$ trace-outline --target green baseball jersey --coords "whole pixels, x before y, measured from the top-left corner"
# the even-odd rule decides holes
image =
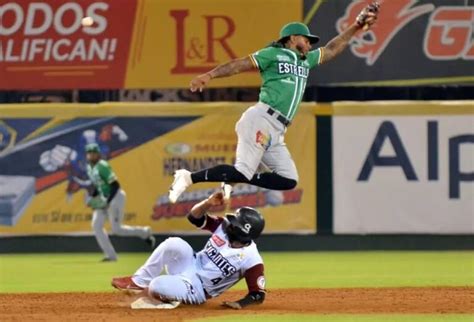
[[[279,112],[289,120],[293,119],[297,111],[305,90],[310,69],[320,64],[322,56],[322,50],[321,48],[308,52],[306,59],[303,60],[298,52],[285,48],[271,47],[267,47],[250,55],[251,61],[259,68],[263,83],[260,90],[259,101],[269,105]]]
[[[111,187],[110,189],[110,184],[117,180],[116,176],[108,162],[104,160],[101,160],[92,167],[89,163],[87,166],[87,172],[88,176],[92,183],[97,189],[100,194],[107,198],[110,196]]]

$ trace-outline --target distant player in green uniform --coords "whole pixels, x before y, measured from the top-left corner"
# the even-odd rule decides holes
[[[128,226],[122,224],[124,213],[125,200],[126,196],[124,191],[120,187],[117,177],[107,161],[101,159],[100,149],[97,144],[93,143],[86,146],[87,164],[87,174],[94,187],[91,193],[91,197],[88,201],[88,205],[94,209],[92,223],[92,227],[94,231],[97,241],[105,256],[103,261],[117,261],[117,255],[115,250],[109,239],[104,227],[105,222],[108,216],[113,233],[120,236],[135,236],[144,239],[153,248],[155,244],[155,239],[149,226],[144,227],[140,226]]]
[[[291,190],[297,185],[298,175],[296,167],[284,142],[284,135],[296,114],[306,86],[309,70],[334,58],[346,48],[352,36],[362,28],[366,30],[377,20],[378,4],[374,3],[365,8],[349,28],[328,42],[326,46],[311,50],[312,45],[319,41],[319,37],[311,34],[307,26],[297,22],[289,23],[281,29],[280,38],[269,46],[250,55],[218,66],[212,70],[196,77],[191,81],[190,88],[192,92],[200,91],[214,78],[225,77],[254,69],[259,69],[263,82],[258,103],[246,110],[236,125],[238,140],[235,165],[220,165],[192,173],[184,169],[176,170],[175,179],[169,191],[170,202],[174,203],[190,184],[202,182],[246,183],[273,190]],[[255,173],[261,162],[272,172]],[[224,184],[224,191],[227,198],[230,194],[230,186]]]

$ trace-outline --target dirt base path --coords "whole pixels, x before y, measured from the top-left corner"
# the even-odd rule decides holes
[[[427,287],[425,288],[363,288],[341,289],[282,289],[269,291],[265,303],[260,306],[255,306],[238,312],[243,315],[268,314],[333,314],[342,313],[346,314],[409,313],[441,314],[450,313],[474,313],[474,287]],[[200,306],[190,306],[182,305],[174,310],[133,310],[128,307],[133,298],[119,292],[103,293],[44,293],[0,294],[0,321],[141,321],[180,321],[229,314],[237,312],[219,307],[222,301],[239,299],[245,292],[233,291],[225,294]]]

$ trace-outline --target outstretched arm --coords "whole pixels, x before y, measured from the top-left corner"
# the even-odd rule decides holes
[[[358,31],[362,29],[367,30],[374,24],[377,19],[378,9],[379,11],[379,6],[377,2],[374,3],[364,8],[358,16],[355,22],[347,29],[334,38],[325,45],[322,50],[323,54],[321,64],[327,62],[331,60],[341,53],[348,45],[351,39]]]
[[[247,56],[242,58],[236,59],[223,64],[219,65],[210,71],[204,74],[199,75],[192,80],[190,84],[190,89],[193,93],[198,90],[201,92],[203,88],[207,85],[212,78],[216,78],[232,76],[232,75],[251,70],[256,68],[249,56]]]
[[[354,23],[353,25],[327,43],[322,50],[323,54],[321,64],[323,64],[331,60],[341,53],[348,45],[351,38],[355,34],[359,31],[360,27]]]

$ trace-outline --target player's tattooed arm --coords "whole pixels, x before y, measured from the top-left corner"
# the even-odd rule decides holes
[[[341,53],[348,45],[353,35],[361,28],[356,24],[354,24],[334,38],[325,45],[322,49],[322,57],[321,64],[325,63],[331,60]]]
[[[239,73],[251,70],[256,68],[249,56],[241,58],[232,60],[226,63],[219,65],[210,71],[204,74],[198,76],[193,79],[190,84],[190,89],[193,93],[198,90],[201,92],[204,87],[208,84],[211,79],[216,78],[231,76]]]
[[[249,56],[247,56],[242,58],[236,59],[223,64],[219,65],[208,73],[212,78],[226,77],[243,72],[251,70],[256,68]]]
[[[341,53],[348,45],[352,37],[361,29],[367,30],[376,22],[379,9],[379,5],[376,1],[362,10],[358,16],[356,20],[349,28],[344,31],[327,43],[325,47],[322,48],[322,57],[321,64],[325,63],[331,60]]]

